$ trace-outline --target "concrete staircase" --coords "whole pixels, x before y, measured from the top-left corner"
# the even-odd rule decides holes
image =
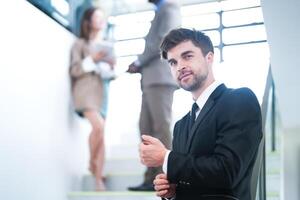
[[[143,182],[143,174],[145,170],[145,168],[140,162],[137,157],[135,158],[126,158],[122,157],[124,158],[118,158],[107,160],[105,165],[104,172],[106,178],[105,181],[108,191],[127,191],[127,187],[137,185]]]
[[[68,198],[71,200],[158,200],[161,198],[156,197],[154,193],[155,192],[119,192],[115,191],[113,192],[73,192],[68,195]]]
[[[266,166],[266,184],[267,200],[280,200],[280,186],[281,182],[280,171],[280,153],[278,152],[270,152],[266,154],[268,155],[267,156],[266,161],[267,159]]]
[[[280,200],[281,198],[281,189],[282,181],[283,181],[281,172],[282,168],[282,155],[281,150],[282,146],[281,139],[282,133],[279,129],[276,131],[275,140],[275,151],[271,151],[271,144],[272,140],[271,138],[271,134],[266,134],[266,192],[267,200]]]
[[[127,160],[123,159],[121,160],[108,160],[106,166],[106,170],[109,170],[109,173],[106,173],[105,180],[105,184],[107,188],[107,192],[95,192],[95,182],[94,177],[88,174],[82,177],[82,191],[75,191],[68,194],[68,199],[71,200],[157,200],[161,198],[156,197],[154,192],[131,192],[127,190],[127,186],[133,186],[142,183],[143,179],[143,172],[144,168],[137,160],[129,159]],[[119,169],[123,169],[121,173]]]
[[[81,191],[75,191],[68,193],[68,200],[157,200],[161,198],[156,197],[155,192],[131,192],[127,190],[127,187],[137,185],[143,182],[143,175],[145,168],[140,162],[136,153],[125,153],[123,149],[123,153],[118,151],[118,159],[115,154],[109,156],[111,157],[106,160],[104,170],[105,180],[105,184],[107,188],[107,192],[95,192],[95,180],[93,176],[89,174],[83,175],[81,181]],[[136,146],[134,146],[136,152]],[[124,156],[129,156],[127,158]]]

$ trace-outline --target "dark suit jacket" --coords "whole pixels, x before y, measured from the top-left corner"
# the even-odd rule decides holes
[[[173,149],[169,155],[168,162],[167,176],[169,181],[177,184],[176,193],[176,200],[189,200],[193,199],[214,200],[220,199],[224,200],[228,199],[251,200],[250,187],[250,180],[259,144],[262,138],[262,127],[260,106],[253,92],[249,88],[232,89],[228,89],[223,83],[212,93],[202,109],[193,126],[190,133],[188,133],[188,125],[189,113],[176,123],[174,130],[173,141]]]

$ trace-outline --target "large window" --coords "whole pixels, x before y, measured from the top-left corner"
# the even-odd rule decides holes
[[[237,87],[246,86],[251,88],[256,94],[261,102],[264,89],[265,80],[269,64],[269,54],[262,14],[259,0],[250,0],[244,1],[228,0],[226,1],[205,3],[182,6],[181,10],[182,20],[182,27],[193,28],[204,31],[212,40],[215,50],[215,72],[218,79],[224,82],[230,87]],[[149,29],[151,21],[154,15],[154,11],[146,11],[142,12],[114,16],[109,18],[110,23],[113,24],[113,35],[117,56],[119,57],[117,69],[118,73],[123,74],[126,70],[128,65],[143,51],[145,43],[143,38],[147,33]],[[189,105],[185,106],[180,106],[183,111],[177,114],[185,112]],[[175,99],[174,109],[178,108],[176,104],[177,99]]]
[[[84,10],[92,5],[92,0],[26,0],[35,6],[46,14],[54,20],[70,31],[76,34],[78,33],[79,29],[80,20]]]

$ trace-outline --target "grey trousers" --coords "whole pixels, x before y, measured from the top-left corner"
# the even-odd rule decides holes
[[[141,135],[145,134],[158,138],[169,150],[171,147],[171,135],[170,128],[172,113],[173,94],[176,89],[176,87],[169,85],[152,85],[154,86],[143,87],[142,102],[139,126]],[[152,183],[154,179],[157,174],[162,172],[161,167],[156,168],[148,167],[144,175],[144,183]]]

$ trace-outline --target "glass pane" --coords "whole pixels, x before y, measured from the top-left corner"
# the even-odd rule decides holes
[[[270,55],[267,43],[255,43],[257,44],[241,45],[225,47],[223,51],[224,62],[220,64],[215,67],[215,74],[217,79],[223,81],[230,87],[236,88],[237,87],[249,87],[254,91],[258,98],[261,103],[264,91],[265,83],[268,71],[269,65],[269,59]]]
[[[110,17],[109,19],[112,24],[118,25],[122,25],[126,24],[127,25],[132,23],[139,22],[137,23],[149,22],[153,19],[154,15],[154,12],[152,11],[145,11],[147,12],[142,12],[126,14],[113,17]]]
[[[182,6],[181,10],[181,14],[183,17],[188,16],[198,15],[200,14],[216,12],[220,11],[220,4],[217,2],[213,2],[211,3],[205,3],[197,4],[186,6]]]
[[[41,10],[61,25],[70,31],[75,32],[76,28],[76,17],[79,17],[77,16],[76,15],[75,10],[80,9],[81,2],[72,3],[68,1],[64,0],[26,0],[31,3],[39,9]],[[87,0],[85,4],[89,4],[90,2],[91,1]]]
[[[220,2],[222,10],[228,10],[244,8],[258,6],[260,6],[260,0],[225,0],[227,1],[222,1]]]
[[[67,1],[63,0],[51,0],[51,3],[56,10],[60,13],[65,16],[69,16],[68,15],[70,11],[69,4],[68,5]]]
[[[257,43],[244,45],[240,45],[224,47],[223,53],[224,59],[225,60],[234,60],[240,62],[245,62],[246,58],[248,60],[253,60],[254,57],[256,61],[257,60],[269,60],[270,55],[269,51],[268,44],[264,42],[265,43]]]
[[[119,25],[114,27],[114,39],[117,40],[121,40],[135,38],[142,38],[146,36],[150,27],[151,23],[132,23],[124,25]]]
[[[256,26],[251,26],[235,28],[229,28],[224,30],[223,33],[223,40],[225,44],[230,44],[234,43],[247,42],[261,40],[266,40],[266,34],[264,25],[258,25]]]
[[[145,43],[144,39],[136,39],[134,40],[130,40],[118,42],[115,43],[115,48],[116,54],[117,56],[134,55],[140,54],[142,53],[144,49]]]
[[[188,17],[184,17],[182,20],[182,27],[189,28],[194,28],[199,30],[215,28],[219,27],[220,23],[219,15],[215,13],[212,14],[202,15]]]
[[[58,22],[62,25],[66,27],[69,27],[70,23],[70,21],[66,20],[68,19],[64,17],[57,12],[53,12],[51,15],[51,17],[52,17]]]
[[[117,75],[121,74],[126,73],[127,70],[129,65],[138,58],[136,57],[138,56],[127,56],[125,57],[119,57],[118,56],[116,65],[115,70]]]
[[[220,33],[217,31],[204,31],[205,34],[211,38],[209,39],[211,39],[214,46],[218,46],[220,43]]]
[[[263,22],[263,17],[261,7],[257,8],[239,10],[224,12],[223,15],[223,25],[226,26],[231,26],[244,24],[248,24],[258,22]]]
[[[219,48],[214,48],[214,63],[219,63],[220,61],[220,52]]]

